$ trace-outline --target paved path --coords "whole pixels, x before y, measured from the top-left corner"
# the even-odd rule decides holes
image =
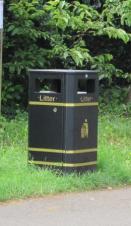
[[[29,200],[0,204],[0,226],[131,226],[131,188],[124,188],[126,189],[110,190],[100,191],[80,193],[68,194],[53,196],[49,196],[44,198],[34,199],[29,199]]]

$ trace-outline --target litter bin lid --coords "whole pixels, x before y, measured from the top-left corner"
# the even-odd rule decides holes
[[[30,69],[27,71],[32,72],[56,72],[71,73],[90,73],[88,72],[93,73],[95,72],[96,73],[99,71],[95,70],[81,70],[67,69]]]

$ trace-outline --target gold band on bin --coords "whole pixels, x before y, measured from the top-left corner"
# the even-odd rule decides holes
[[[39,161],[31,160],[33,161],[28,161],[29,163],[34,164],[41,165],[50,166],[65,167],[81,167],[95,165],[97,164],[97,161],[88,162],[80,163],[69,163],[57,162],[53,162]]]
[[[35,148],[29,147],[28,150],[32,152],[43,152],[54,153],[69,154],[77,154],[86,153],[95,152],[98,150],[95,148],[86,149],[74,150],[63,150],[55,149],[41,148]]]
[[[34,106],[53,106],[68,107],[73,107],[88,106],[98,106],[98,102],[94,102],[80,103],[68,103],[54,102],[47,102],[33,101],[29,101],[29,105]]]

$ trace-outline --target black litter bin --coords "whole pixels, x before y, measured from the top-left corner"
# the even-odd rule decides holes
[[[96,71],[82,70],[29,70],[29,149],[29,162],[37,165],[59,169],[68,172],[76,171],[79,172],[96,169],[97,161],[97,132],[98,110],[98,79]]]

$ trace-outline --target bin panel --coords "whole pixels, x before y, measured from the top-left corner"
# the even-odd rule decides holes
[[[60,102],[63,100],[63,96],[64,78],[62,73],[62,75],[55,73],[57,74],[47,72],[46,74],[44,71],[44,73],[40,71],[36,72],[31,72],[29,78],[29,101],[33,101],[48,102]]]
[[[74,150],[96,148],[97,146],[97,124],[98,106],[86,106],[82,107],[69,108],[68,107],[66,115],[67,117],[66,123],[67,121],[66,128],[66,142],[65,140],[66,146],[66,150]]]
[[[74,147],[75,149],[84,148],[96,148],[97,146],[97,118],[98,110],[97,106],[88,106],[90,107],[85,107],[77,108],[74,114]]]
[[[62,107],[46,106],[31,106],[29,110],[29,146],[32,147],[57,149],[62,149],[63,137],[63,109]]]
[[[57,153],[57,150],[61,150],[63,147],[63,108],[61,107],[58,108],[50,106],[31,106],[29,112],[29,159],[34,159],[32,160],[37,161],[50,162],[50,164],[53,162],[62,162],[62,153]],[[52,154],[48,151],[53,150]]]
[[[43,163],[41,162],[45,163],[42,165],[48,166],[52,166],[53,164],[51,163],[58,163],[62,165],[62,155],[59,153],[55,153],[43,152],[39,151],[41,152],[35,151],[30,151],[29,149],[29,158],[35,162],[39,162]]]
[[[88,102],[96,102],[98,99],[98,77],[96,77],[96,74],[89,73],[89,74],[78,75],[76,81],[76,89],[75,98],[77,102],[85,103]],[[87,76],[89,77],[86,77]]]

